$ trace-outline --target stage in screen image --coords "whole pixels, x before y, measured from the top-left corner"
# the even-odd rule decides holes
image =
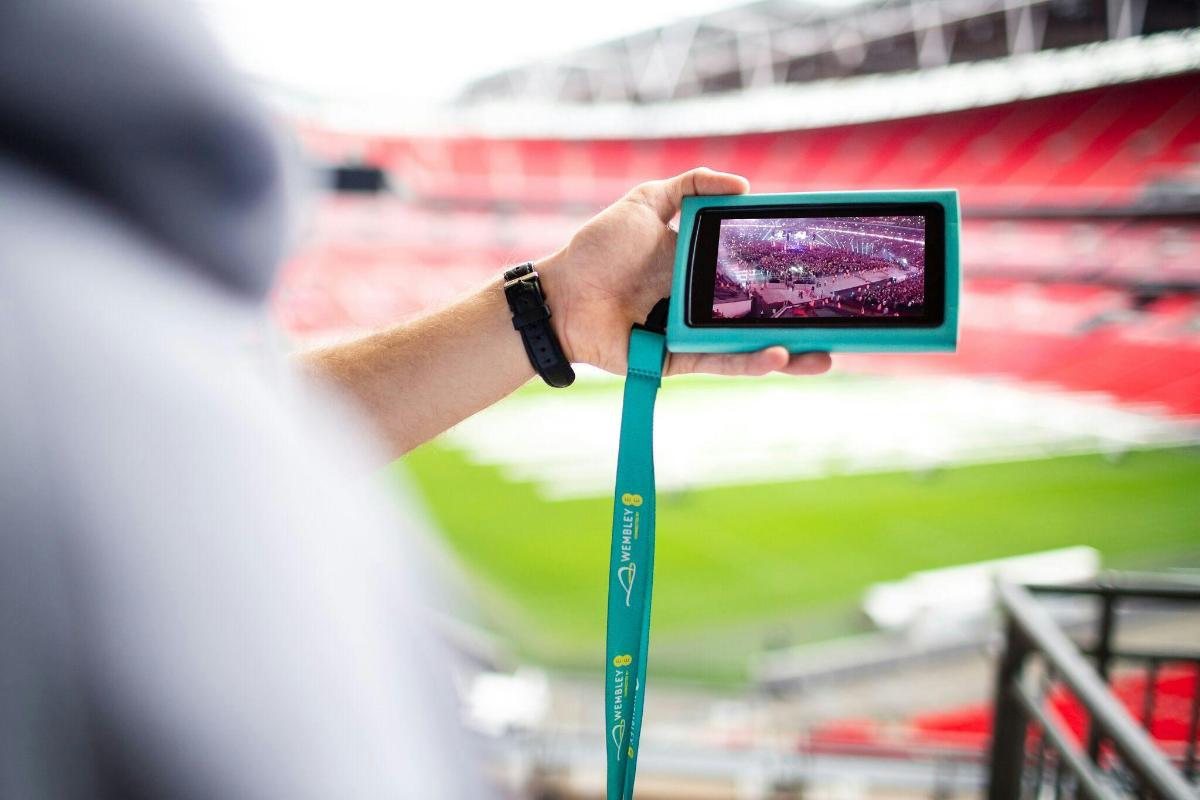
[[[724,219],[720,223],[713,302],[713,319],[793,320],[806,317],[923,317],[925,313],[925,218],[921,216],[873,216],[747,219]]]

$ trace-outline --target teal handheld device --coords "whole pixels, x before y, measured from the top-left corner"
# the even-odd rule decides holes
[[[608,800],[632,800],[640,744],[647,673],[656,506],[653,449],[653,410],[668,352],[735,353],[781,345],[790,350],[901,352],[954,350],[957,340],[959,285],[959,212],[956,191],[941,190],[687,197],[683,203],[671,299],[659,301],[643,325],[634,325],[630,338],[615,489],[609,574],[605,666],[605,725]]]
[[[920,190],[687,197],[682,206],[667,335],[668,349],[673,352],[745,352],[780,344],[791,351],[886,352],[948,351],[956,349],[959,290],[959,208],[955,190]]]

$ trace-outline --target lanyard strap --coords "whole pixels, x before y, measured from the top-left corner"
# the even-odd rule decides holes
[[[605,682],[608,800],[632,800],[646,680],[653,566],[656,499],[652,439],[654,405],[661,380],[666,350],[665,335],[636,325],[630,333],[628,376],[625,383],[615,493],[609,581]]]

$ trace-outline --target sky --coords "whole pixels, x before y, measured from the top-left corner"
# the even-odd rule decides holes
[[[559,54],[697,14],[707,13],[740,4],[739,0],[602,0],[587,3],[576,0],[453,0],[391,0],[193,0],[237,67],[253,77],[320,97],[347,101],[382,100],[428,105],[451,98],[469,80],[509,67]],[[825,5],[846,5],[859,0],[816,0]]]

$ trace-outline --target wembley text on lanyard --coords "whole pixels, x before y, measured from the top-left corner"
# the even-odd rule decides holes
[[[664,300],[654,307],[645,325],[635,325],[630,334],[628,370],[624,392],[616,482],[608,593],[605,695],[607,754],[607,800],[632,800],[646,682],[652,587],[656,500],[652,440],[654,407],[666,356],[665,322],[668,302]]]

